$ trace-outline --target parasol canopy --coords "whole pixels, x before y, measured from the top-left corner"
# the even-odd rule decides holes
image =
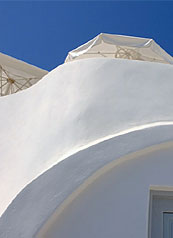
[[[31,65],[20,60],[18,60],[14,58],[1,53],[0,54],[0,96],[3,96],[11,94],[16,93],[22,90],[30,87],[37,82],[45,75],[48,73],[47,71]]]
[[[69,52],[66,58],[65,62],[69,62],[74,60],[90,58],[106,57],[113,58],[120,58],[134,60],[138,60],[156,62],[168,64],[173,64],[173,57],[171,56],[165,51],[152,39],[135,37],[118,35],[108,34],[101,33],[93,39],[81,46]]]

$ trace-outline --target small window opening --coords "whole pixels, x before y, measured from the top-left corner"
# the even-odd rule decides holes
[[[148,228],[149,226],[148,233],[148,238],[173,238],[173,189],[172,187],[170,188],[163,188],[159,190],[158,188],[156,189],[151,189],[150,192],[149,217],[149,223]]]

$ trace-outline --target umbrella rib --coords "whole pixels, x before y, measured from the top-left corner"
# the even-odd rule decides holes
[[[30,84],[30,86],[32,86],[32,84],[29,81],[32,80],[32,78],[29,78],[29,79],[24,79],[26,81],[27,80],[27,81]],[[18,80],[18,79],[15,79],[15,82],[21,85],[22,87],[24,84],[22,84],[17,81],[16,80]],[[20,79],[19,80],[20,80]]]
[[[11,89],[11,95],[13,92],[13,84],[11,84],[10,91]]]
[[[23,84],[20,83],[15,80],[15,84],[16,83],[22,86],[23,88]]]
[[[17,90],[19,89],[20,91],[20,88],[16,83],[15,81],[14,83],[17,88]],[[16,91],[16,92],[17,92],[18,91]]]
[[[26,80],[29,79],[23,76],[21,76],[17,74],[12,73],[11,75],[17,77],[19,77],[18,80],[24,79]],[[10,72],[9,71],[4,69],[4,67],[3,69],[1,65],[1,70],[5,73],[8,78],[10,78],[9,75]],[[32,79],[38,79],[35,77],[31,77],[33,78],[29,78]]]
[[[7,80],[9,78],[2,76],[1,77],[2,79],[6,79]]]
[[[7,78],[10,78],[6,70],[2,68],[2,71],[6,74]]]
[[[27,88],[30,86],[32,86],[32,83],[30,81],[33,79],[38,79],[35,77],[29,78],[29,79],[22,76],[16,74],[12,74],[7,70],[6,70],[0,65],[1,74],[0,78],[1,82],[0,86],[1,90],[1,97],[3,94],[3,87],[6,86],[5,93],[5,95],[9,94],[11,91],[11,93],[18,92],[20,90],[24,89],[24,87]],[[20,80],[24,80],[27,81],[23,84],[17,81],[22,81]],[[10,79],[14,80],[13,84],[12,82],[11,84]],[[17,77],[17,79],[12,78],[14,77]],[[5,81],[5,82],[3,85],[3,81]],[[10,76],[11,74],[11,78]],[[3,74],[5,75],[2,75]]]
[[[15,93],[18,91],[19,87],[18,85],[14,83],[15,87]]]
[[[3,87],[7,84],[8,84],[8,80],[5,84],[1,85],[1,89]]]
[[[2,72],[3,70],[5,74],[9,77],[8,73],[9,74],[10,73],[11,74],[8,70],[5,70],[5,69],[1,67],[2,68]],[[17,74],[12,73],[13,77],[14,76],[22,78],[26,78]]]
[[[10,87],[10,83],[9,82],[5,91],[5,94],[6,96],[9,91]]]
[[[22,87],[26,86],[26,85],[28,82],[29,81],[32,79],[27,79],[29,80],[25,82],[27,83],[23,84],[23,86],[19,88],[16,92],[22,89]]]

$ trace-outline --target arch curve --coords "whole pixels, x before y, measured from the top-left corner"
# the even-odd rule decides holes
[[[2,231],[4,235],[8,235],[8,238],[14,237],[22,233],[26,238],[39,237],[39,232],[46,228],[53,218],[58,213],[79,193],[89,184],[93,182],[96,178],[117,164],[135,157],[133,156],[136,154],[147,153],[162,147],[165,148],[169,148],[173,140],[173,125],[162,125],[165,123],[160,123],[160,125],[154,126],[147,128],[130,132],[104,141],[79,152],[69,157],[44,173],[23,189],[21,193],[17,196],[4,213],[0,220],[0,228],[4,227],[4,223],[8,220],[8,225],[10,228]],[[24,221],[22,227],[20,226],[21,220]],[[15,219],[15,227],[13,224]]]

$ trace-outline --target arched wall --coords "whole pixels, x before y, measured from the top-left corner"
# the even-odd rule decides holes
[[[27,238],[36,237],[42,237],[45,232],[56,219],[71,201],[91,183],[92,184],[96,178],[110,169],[114,165],[120,165],[127,161],[133,160],[135,154],[139,159],[139,165],[141,160],[139,156],[142,153],[156,151],[160,148],[169,148],[173,141],[173,125],[164,125],[164,123],[158,123],[157,126],[143,127],[104,141],[81,151],[69,157],[47,171],[23,189],[10,205],[0,219],[0,238],[16,238],[23,237]],[[127,173],[123,172],[121,176],[127,179]],[[68,221],[64,221],[64,224],[68,224]],[[64,234],[62,230],[62,238]]]
[[[93,238],[97,237],[102,238],[108,237],[111,238],[117,237],[146,238],[148,233],[148,219],[149,197],[150,186],[173,186],[173,175],[172,171],[173,165],[173,146],[172,142],[167,144],[160,145],[133,154],[122,159],[121,163],[112,163],[108,170],[91,183],[68,204],[65,207],[58,216],[54,215],[55,219],[44,229],[40,233],[37,237],[40,238],[56,238],[57,236],[61,238],[74,238],[78,237],[87,238]]]

